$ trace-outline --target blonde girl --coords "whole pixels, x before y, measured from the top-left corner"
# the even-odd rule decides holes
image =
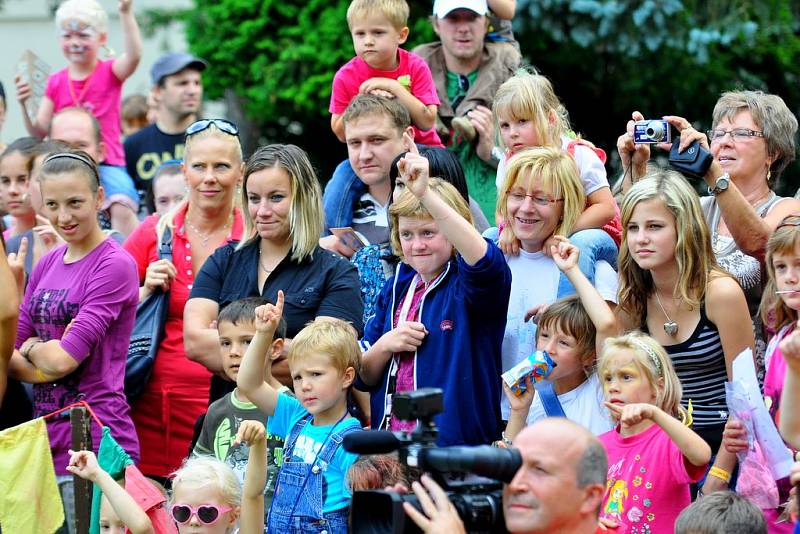
[[[509,162],[519,151],[533,147],[556,147],[568,153],[575,159],[586,199],[582,214],[576,222],[573,232],[602,229],[606,232],[594,231],[571,236],[571,240],[586,254],[585,248],[591,249],[592,255],[613,262],[620,236],[617,205],[611,193],[604,166],[605,154],[587,142],[570,137],[571,133],[567,111],[556,95],[550,81],[538,73],[521,70],[498,88],[493,105],[496,123],[505,153],[498,166],[496,185],[499,191],[503,187]],[[518,245],[512,241],[504,250],[516,253]]]
[[[240,482],[231,468],[223,462],[214,458],[204,457],[188,458],[174,474],[169,509],[170,517],[176,522],[179,534],[202,532],[206,534],[226,534],[233,531],[239,516],[242,497],[242,490]]]
[[[607,339],[598,361],[598,369],[607,407],[619,426],[599,437],[608,455],[607,491],[601,511],[601,520],[652,534],[672,533],[676,517],[691,501],[689,485],[701,478],[711,457],[711,449],[703,439],[683,423],[686,414],[680,404],[682,388],[669,356],[655,339],[635,331],[620,337]]]
[[[619,259],[620,278],[618,318],[624,331],[640,329],[658,341],[670,356],[684,391],[684,405],[691,413],[694,430],[706,440],[715,452],[719,448],[727,414],[724,383],[731,378],[731,362],[743,350],[755,346],[750,319],[744,294],[735,279],[718,268],[712,251],[708,228],[700,210],[699,200],[693,188],[676,172],[655,170],[646,178],[636,183],[625,197],[622,208],[623,238]],[[715,468],[703,486],[706,492],[727,488],[736,458],[722,449],[715,459]]]

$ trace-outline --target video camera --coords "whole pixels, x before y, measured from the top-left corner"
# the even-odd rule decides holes
[[[468,532],[487,533],[506,533],[502,507],[502,482],[510,483],[522,463],[517,449],[504,449],[487,446],[461,446],[438,448],[434,444],[439,433],[432,418],[443,411],[442,389],[425,388],[411,392],[394,394],[392,413],[399,419],[407,421],[420,420],[413,432],[370,431],[348,434],[343,441],[345,450],[358,454],[382,454],[397,451],[401,463],[429,472],[445,490],[449,499],[454,505]],[[403,534],[421,532],[404,511],[402,502],[408,502],[421,510],[416,495],[374,490],[354,492],[351,510],[351,530],[360,534]],[[472,473],[492,480],[456,485],[447,481],[445,473]]]

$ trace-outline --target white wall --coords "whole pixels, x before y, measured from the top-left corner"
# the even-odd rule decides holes
[[[65,67],[66,63],[59,46],[54,20],[47,0],[4,0],[0,13],[0,77],[6,92],[8,112],[0,137],[6,143],[27,134],[22,123],[21,106],[15,101],[14,77],[17,61],[26,49],[30,49],[50,66],[53,71]],[[149,68],[157,57],[167,51],[185,51],[187,47],[181,25],[176,23],[155,33],[151,38],[143,37],[143,58],[135,73],[124,83],[123,97],[136,93],[146,94],[150,87]],[[108,44],[117,54],[121,54],[124,49],[117,9],[118,2],[114,0],[99,0],[109,14],[109,33]],[[150,8],[169,6],[177,8],[191,6],[191,0],[171,0],[167,2],[155,0],[134,0],[134,12],[139,14]]]

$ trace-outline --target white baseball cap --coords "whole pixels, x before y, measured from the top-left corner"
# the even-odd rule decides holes
[[[433,14],[438,18],[445,18],[451,11],[458,9],[468,9],[480,15],[485,15],[488,11],[487,0],[435,0],[433,10]]]

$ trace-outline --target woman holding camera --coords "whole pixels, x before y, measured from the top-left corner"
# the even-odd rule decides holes
[[[797,119],[779,96],[756,91],[724,92],[714,107],[711,130],[706,135],[694,129],[687,119],[671,115],[664,118],[680,132],[681,150],[696,140],[714,155],[714,160],[704,178],[710,195],[701,199],[701,206],[711,232],[713,250],[720,268],[734,275],[744,290],[755,328],[757,365],[762,373],[765,347],[763,329],[757,312],[764,284],[762,273],[766,243],[780,222],[786,215],[800,210],[800,200],[777,196],[773,190],[780,174],[795,157],[795,136],[798,126]],[[650,145],[633,143],[633,123],[644,118],[639,112],[634,112],[626,133],[618,139],[617,146],[625,171],[622,188],[624,193],[636,181],[646,175],[650,151]],[[658,145],[667,149],[670,145]]]

